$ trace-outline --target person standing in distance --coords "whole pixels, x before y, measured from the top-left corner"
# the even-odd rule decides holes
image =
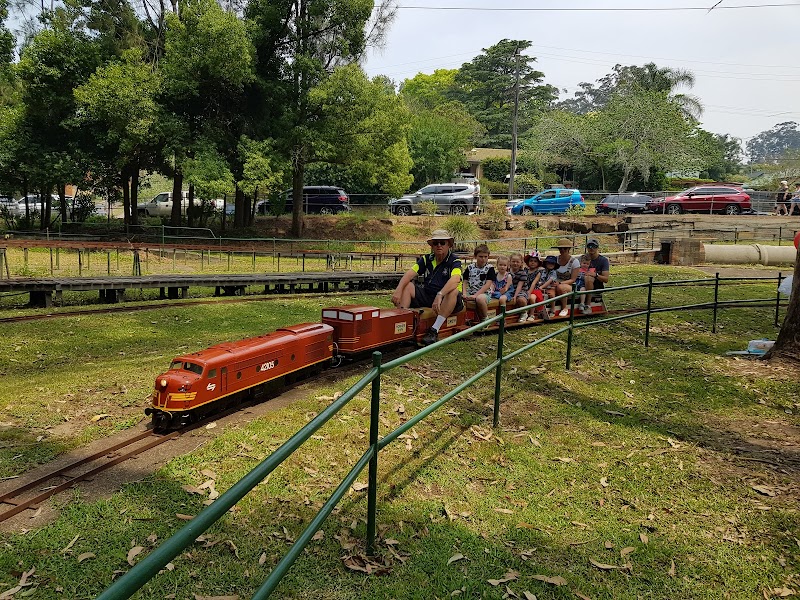
[[[439,330],[451,313],[461,311],[464,307],[462,295],[462,269],[460,260],[453,253],[454,238],[445,230],[435,230],[427,241],[432,251],[418,259],[415,265],[404,274],[391,298],[392,303],[399,308],[416,308],[431,307],[437,315],[435,322],[422,339],[422,344],[426,346],[437,342]],[[425,276],[425,283],[421,284],[414,281],[419,276]]]
[[[610,276],[610,264],[609,259],[599,254],[599,240],[596,238],[588,238],[586,245],[586,252],[590,259],[589,272],[585,274],[585,282],[587,291],[603,289],[605,284],[609,282]]]
[[[775,210],[775,215],[790,215],[789,205],[791,194],[789,190],[788,182],[784,180],[780,182],[780,187],[777,194],[777,202]]]

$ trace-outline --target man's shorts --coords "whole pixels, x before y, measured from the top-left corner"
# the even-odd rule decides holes
[[[411,308],[418,308],[431,307],[435,298],[436,293],[432,294],[426,290],[424,286],[419,284],[415,283],[415,294],[410,303]],[[454,313],[462,311],[464,308],[462,293],[458,291],[456,304],[453,311]]]

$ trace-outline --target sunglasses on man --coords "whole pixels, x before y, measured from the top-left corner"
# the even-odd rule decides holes
[[[432,240],[430,243],[431,246],[443,246],[448,244],[448,240]]]

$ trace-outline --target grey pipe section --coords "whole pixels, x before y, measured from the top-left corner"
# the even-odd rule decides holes
[[[760,264],[764,266],[793,265],[797,255],[797,251],[793,245],[785,246],[768,246],[759,244],[743,245],[726,245],[704,244],[705,261],[709,263],[736,264]]]

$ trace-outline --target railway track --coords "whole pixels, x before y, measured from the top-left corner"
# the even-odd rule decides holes
[[[79,482],[88,480],[116,465],[175,438],[182,434],[182,430],[161,435],[150,430],[138,433],[90,455],[77,460],[8,491],[0,495],[0,523],[26,510],[37,510],[41,503],[58,493],[74,486]]]

